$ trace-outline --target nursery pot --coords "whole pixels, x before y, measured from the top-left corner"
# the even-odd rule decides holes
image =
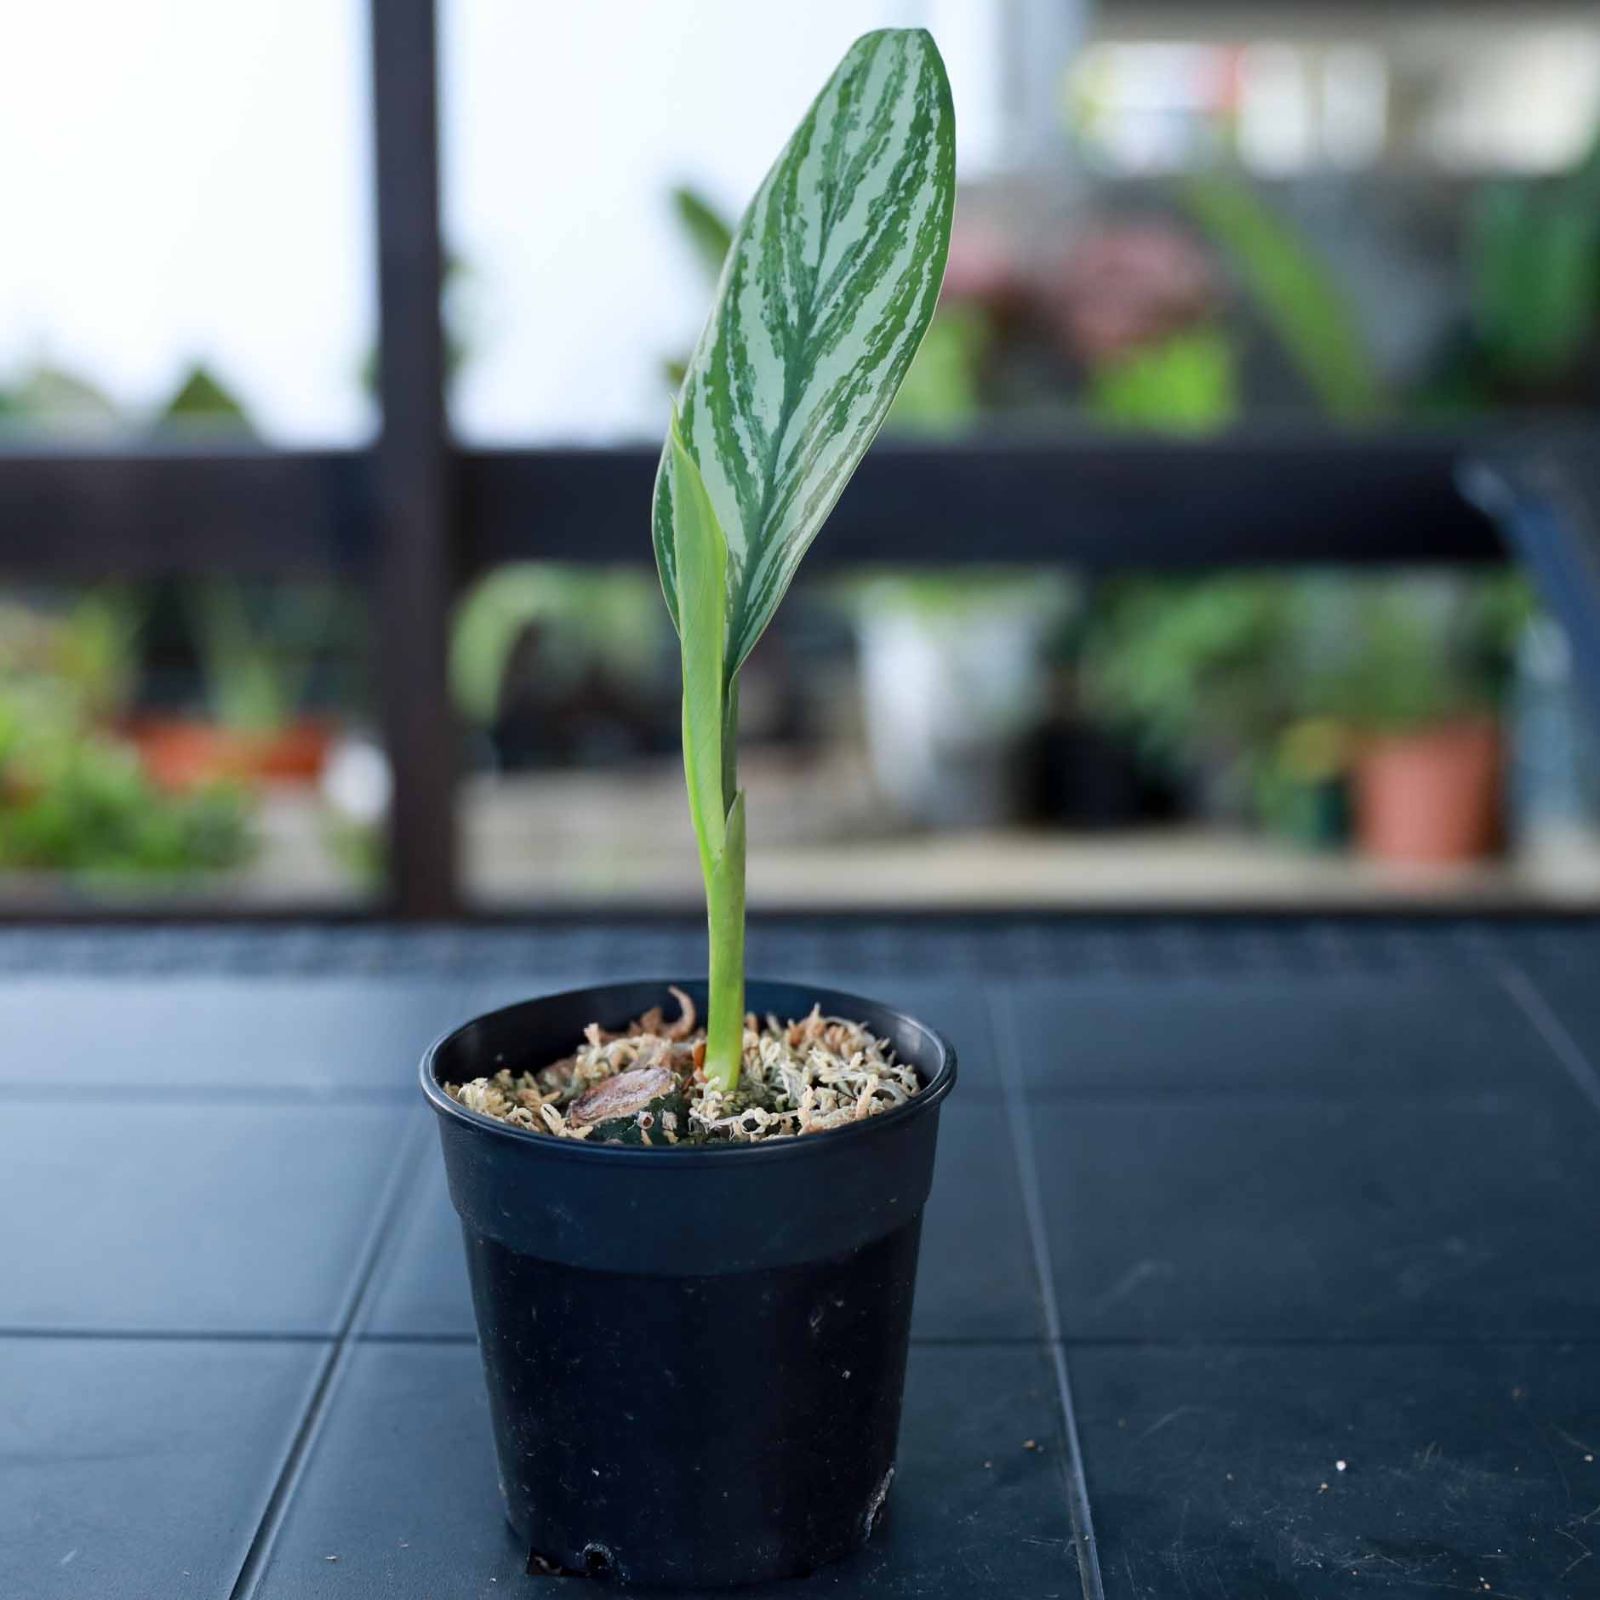
[[[1499,846],[1501,751],[1498,727],[1491,718],[1462,720],[1409,733],[1374,736],[1365,742],[1358,756],[1354,773],[1358,838],[1364,854],[1397,864],[1440,865],[1468,862],[1488,856]]]
[[[1021,808],[1021,741],[1038,714],[1041,685],[1039,654],[1046,617],[1004,610],[929,616],[891,607],[874,610],[860,628],[861,670],[869,758],[875,783],[897,812],[913,823],[953,828],[990,826],[1012,820]]]
[[[925,1087],[907,1104],[840,1129],[759,1143],[640,1147],[557,1139],[466,1111],[441,1085],[545,1066],[571,1053],[591,1021],[613,1029],[668,999],[664,980],[575,990],[491,1012],[451,1032],[424,1056],[421,1083],[438,1119],[451,1197],[461,1219],[507,1516],[521,1543],[552,1565],[626,1584],[709,1589],[803,1574],[864,1544],[884,1507],[894,1467],[922,1209],[931,1183],[940,1103],[956,1081],[955,1053],[941,1036],[903,1013],[848,995],[789,983],[750,983],[746,1002],[754,1013],[799,1018],[816,1006],[867,1026],[917,1069]],[[705,985],[681,983],[702,1009]]]
[[[307,718],[274,730],[246,731],[198,720],[153,717],[137,719],[128,731],[150,779],[165,789],[182,792],[221,781],[312,784],[320,777],[333,741],[333,730],[327,724]]]

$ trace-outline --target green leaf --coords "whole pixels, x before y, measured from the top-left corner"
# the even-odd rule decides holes
[[[730,680],[771,619],[797,567],[876,433],[928,327],[941,286],[954,204],[954,118],[944,66],[932,38],[920,29],[868,33],[852,46],[762,183],[734,236],[711,314],[689,366],[678,400],[679,428],[726,536],[730,598],[725,672]],[[681,543],[685,517],[669,441],[657,479],[653,522],[657,558],[673,619],[685,630]]]
[[[716,283],[733,240],[733,228],[708,200],[698,191],[688,186],[679,186],[672,191],[672,203],[683,233],[710,281]]]
[[[1180,186],[1179,199],[1218,247],[1228,253],[1244,285],[1328,416],[1343,424],[1369,422],[1382,416],[1389,407],[1382,379],[1353,310],[1335,276],[1299,231],[1246,183],[1228,174],[1192,178]]]
[[[723,671],[727,625],[727,544],[699,470],[686,450],[674,418],[668,443],[676,516],[681,657],[683,680],[683,749],[689,801],[704,866],[708,873],[723,853],[726,809],[723,799],[724,678]]]

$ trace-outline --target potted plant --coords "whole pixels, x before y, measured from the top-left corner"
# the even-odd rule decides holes
[[[995,827],[1015,820],[1023,805],[1023,744],[1042,719],[1046,685],[1044,651],[1050,629],[1070,615],[1074,596],[1069,581],[1059,573],[963,571],[959,573],[880,574],[852,581],[845,591],[857,632],[867,749],[876,788],[904,821],[939,827]]]
[[[1498,704],[1514,638],[1527,613],[1527,593],[1517,581],[1414,576],[1373,589],[1351,588],[1345,598],[1344,666],[1331,668],[1328,682],[1315,693],[1321,708],[1341,717],[1353,734],[1352,790],[1357,846],[1372,859],[1410,865],[1442,865],[1474,861],[1494,853],[1501,844],[1502,752]]]
[[[451,636],[450,677],[456,707],[501,768],[528,765],[537,760],[595,759],[597,752],[633,754],[650,747],[664,699],[660,682],[671,630],[659,604],[659,590],[644,570],[575,567],[531,562],[500,566],[474,586],[457,609]]]
[[[1169,768],[1185,789],[1192,811],[1209,820],[1234,824],[1254,815],[1258,770],[1285,720],[1290,679],[1287,670],[1294,630],[1293,594],[1289,582],[1274,574],[1241,572],[1194,579],[1120,578],[1106,581],[1091,598],[1084,637],[1082,667],[1086,703],[1110,725],[1129,730],[1152,760]]]
[[[508,1519],[531,1552],[556,1567],[630,1583],[707,1589],[804,1573],[863,1544],[885,1505],[893,1470],[921,1211],[930,1184],[939,1107],[956,1074],[949,1046],[911,1017],[861,999],[793,984],[744,982],[745,817],[736,764],[738,673],[885,414],[934,311],[954,203],[953,110],[939,52],[923,30],[881,30],[855,42],[768,173],[735,233],[708,322],[682,383],[657,479],[652,528],[662,583],[681,647],[685,776],[708,898],[709,982],[619,982],[527,1002],[472,1020],[430,1049],[421,1068],[463,1229]]]
[[[332,723],[305,710],[305,691],[316,657],[336,618],[339,594],[330,584],[304,584],[255,593],[236,579],[212,578],[184,587],[183,596],[204,682],[205,715],[143,712],[126,729],[153,781],[178,793],[217,782],[311,784],[320,779],[335,739]],[[195,365],[160,413],[163,429],[211,438],[253,438],[254,432],[240,400],[203,365]]]
[[[0,872],[55,875],[103,886],[152,878],[185,879],[235,866],[250,852],[248,818],[242,796],[220,785],[182,796],[166,795],[150,783],[133,752],[107,727],[129,681],[134,614],[126,595],[111,592],[86,597],[58,616],[20,606],[0,607]]]
[[[317,651],[336,613],[337,595],[330,585],[302,585],[254,597],[237,579],[208,579],[195,582],[185,596],[202,671],[206,704],[205,715],[143,713],[131,720],[128,730],[151,777],[165,788],[179,792],[219,781],[308,785],[320,779],[335,739],[333,724],[304,710],[304,691]]]

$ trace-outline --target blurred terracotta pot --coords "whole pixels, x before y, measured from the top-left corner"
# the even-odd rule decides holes
[[[1501,748],[1499,727],[1491,718],[1462,720],[1409,733],[1374,735],[1362,742],[1354,770],[1358,842],[1363,853],[1375,859],[1408,864],[1449,864],[1476,860],[1494,853],[1500,844]]]
[[[187,790],[217,782],[312,784],[320,779],[334,738],[331,726],[308,718],[281,729],[260,732],[233,729],[214,723],[182,719],[147,718],[136,720],[127,730],[147,773],[155,783],[170,790]]]

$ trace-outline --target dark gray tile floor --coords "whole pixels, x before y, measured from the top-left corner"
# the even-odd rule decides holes
[[[979,923],[826,921],[757,925],[751,969],[823,978],[915,1009],[957,1040],[964,1078],[947,1114],[927,1227],[899,1476],[888,1524],[865,1554],[783,1594],[1247,1600],[1472,1593],[1521,1600],[1600,1594],[1600,1244],[1600,1019],[1589,978],[1596,924],[1074,923],[1021,919]],[[459,1014],[568,981],[696,967],[701,935],[687,923],[574,929],[177,931],[0,937],[0,1595],[6,1600],[540,1595],[582,1580],[532,1579],[501,1521],[456,1236],[427,1119],[409,1100],[417,1051]]]
[[[1311,1093],[1320,1096],[1551,1087],[1563,1074],[1555,1059],[1526,1052],[1528,1022],[1513,998],[1489,978],[1467,983],[1447,976],[1343,971],[1284,975],[1246,972],[1220,984],[1213,975],[1183,977],[1158,983],[1021,980],[1001,989],[999,1026],[1027,1088],[1039,1098],[1093,1091],[1144,1095],[1163,1091],[1251,1089]]]
[[[1577,1218],[1600,1218],[1600,1123],[1564,1094],[1556,1098],[1396,1099],[1362,1103],[1228,1096],[1038,1105],[1032,1112],[1059,1313],[1068,1338],[1207,1339],[1600,1336],[1600,1228],[1577,1225]]]
[[[1106,1593],[1113,1600],[1278,1600],[1352,1600],[1361,1596],[1430,1600],[1455,1593],[1547,1600],[1600,1594],[1600,1394],[1594,1346],[1455,1344],[1098,1347],[1074,1351],[1072,1371]]]
[[[316,1343],[267,1340],[195,1341],[0,1337],[0,1594],[12,1600],[201,1600],[230,1593],[308,1407],[327,1347]]]
[[[0,1331],[331,1334],[336,1331],[376,1224],[385,1185],[422,1113],[399,1103],[288,1104],[232,1098],[200,1102],[147,1102],[130,1093],[109,1104],[68,1100],[0,1105]]]
[[[401,1595],[484,1596],[511,1593],[593,1593],[587,1580],[541,1580],[536,1588],[523,1577],[528,1552],[518,1548],[501,1518],[477,1351],[471,1344],[364,1343],[352,1346],[257,1588],[258,1600],[281,1600],[313,1593],[373,1600]],[[816,1593],[844,1596],[1025,1596],[1063,1600],[1077,1592],[1064,1490],[1066,1462],[1050,1365],[1041,1351],[1030,1345],[921,1345],[913,1351],[902,1430],[901,1469],[884,1532],[864,1554],[806,1583],[745,1591],[753,1596]],[[1004,1544],[1008,1558],[997,1563],[996,1544]]]
[[[243,1080],[260,1089],[349,1091],[379,1088],[409,1096],[415,1083],[416,1040],[429,1040],[466,1017],[466,983],[458,979],[209,974],[192,976],[171,973],[160,977],[45,977],[0,983],[0,1083],[35,1091],[159,1087],[174,1090],[236,1085]]]

